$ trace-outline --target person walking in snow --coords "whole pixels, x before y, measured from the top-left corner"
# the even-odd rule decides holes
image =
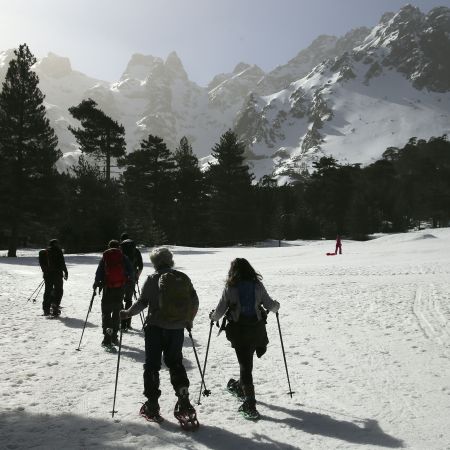
[[[45,284],[45,288],[43,296],[43,301],[42,306],[44,315],[49,315],[50,313],[55,316],[60,315],[60,305],[63,295],[63,279],[68,280],[68,272],[63,253],[60,247],[57,239],[51,239],[47,248],[39,252],[39,263],[42,270]]]
[[[336,239],[335,254],[342,254],[342,244],[340,235],[337,235]]]
[[[132,305],[133,299],[133,295],[135,295],[135,290],[139,280],[140,275],[143,269],[143,261],[142,256],[134,241],[130,239],[128,233],[122,233],[120,243],[120,247],[123,253],[130,260],[132,271],[132,275],[125,286],[124,303],[124,308],[127,309]],[[122,321],[121,326],[122,330],[126,331],[131,328],[131,318]]]
[[[108,245],[108,249],[104,252],[96,270],[95,279],[93,286],[94,291],[98,288],[103,291],[101,303],[103,338],[102,345],[109,348],[113,345],[119,345],[117,334],[120,328],[120,318],[119,314],[122,307],[122,302],[124,297],[125,285],[132,276],[132,270],[131,265],[127,257],[122,253],[117,240],[111,240]]]
[[[244,417],[255,420],[259,418],[259,414],[256,408],[255,392],[252,372],[253,368],[253,359],[255,352],[259,358],[265,353],[268,342],[265,324],[266,320],[266,310],[276,313],[281,305],[270,297],[261,281],[262,277],[245,258],[236,258],[231,263],[224,289],[220,300],[216,308],[210,314],[210,320],[215,323],[226,314],[228,322],[225,328],[227,338],[230,342],[235,351],[240,369],[240,375],[239,380],[230,379],[226,388],[243,402],[238,409]]]
[[[134,315],[138,314],[148,306],[148,314],[144,325],[145,337],[144,392],[147,400],[142,406],[140,414],[150,420],[157,421],[162,421],[160,414],[159,398],[161,394],[159,373],[161,368],[161,356],[170,372],[170,380],[177,397],[174,413],[175,417],[182,423],[181,418],[191,421],[192,426],[198,426],[195,411],[189,400],[189,380],[183,362],[183,356],[182,352],[184,337],[184,328],[190,329],[194,318],[197,312],[199,303],[197,294],[188,276],[181,272],[173,269],[174,264],[172,252],[164,246],[153,250],[149,256],[155,270],[145,281],[139,300],[129,308],[120,312],[121,319],[124,320]]]

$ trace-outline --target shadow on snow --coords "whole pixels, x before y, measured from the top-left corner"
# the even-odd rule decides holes
[[[208,448],[219,450],[228,450],[232,448],[267,450],[280,449],[291,450],[299,448],[287,444],[281,443],[262,435],[255,435],[247,438],[216,426],[202,425],[197,432],[189,433],[181,431],[174,418],[167,415],[167,419],[161,426],[146,423],[142,418],[142,423],[123,421],[115,422],[109,416],[102,419],[91,417],[68,414],[55,415],[43,414],[32,414],[25,411],[15,411],[0,412],[0,438],[2,443],[8,443],[7,448],[21,448],[60,449],[99,448],[108,450],[127,447],[144,448],[160,447],[175,448],[195,448],[197,442]]]
[[[310,434],[320,435],[359,444],[374,445],[391,448],[402,448],[404,445],[403,441],[384,433],[376,420],[368,419],[358,420],[354,422],[348,421],[335,419],[328,415],[300,410],[290,409],[262,402],[257,402],[273,410],[288,414],[292,417],[280,419],[265,417],[262,419],[277,423],[289,425],[291,427]],[[360,425],[355,422],[361,422]]]

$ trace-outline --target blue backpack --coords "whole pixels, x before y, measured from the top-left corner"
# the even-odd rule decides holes
[[[240,281],[237,285],[238,290],[239,294],[239,299],[241,308],[240,315],[247,317],[256,317],[255,300],[255,283],[252,281]]]

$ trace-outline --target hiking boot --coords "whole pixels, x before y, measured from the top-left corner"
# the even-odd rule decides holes
[[[241,401],[244,401],[245,397],[244,392],[241,386],[239,381],[232,379],[230,379],[227,384],[227,388],[228,392],[229,392],[236,397]]]
[[[195,413],[195,409],[192,405],[189,400],[189,393],[187,387],[183,387],[179,389],[177,394],[178,400],[175,406],[174,410],[175,418],[178,415],[187,415],[191,413]]]
[[[178,399],[174,408],[174,415],[177,419],[181,416],[186,416],[195,415],[196,413],[195,409],[189,400],[189,397],[185,396],[183,396]]]
[[[50,310],[48,309],[44,309],[43,311],[43,315],[46,316],[50,315]]]
[[[140,413],[145,415],[148,417],[153,417],[159,415],[160,411],[160,407],[158,401],[158,400],[153,401],[147,400],[142,406],[140,412]]]
[[[107,332],[104,336],[102,343],[102,346],[110,346],[112,344],[111,337]]]
[[[61,313],[59,306],[55,304],[52,304],[51,307],[51,314],[54,316],[59,316]]]
[[[117,335],[113,335],[111,338],[111,343],[114,345],[119,346],[120,344],[119,340]]]
[[[253,398],[247,398],[241,405],[238,409],[238,410],[244,417],[245,418],[251,420],[256,420],[260,418],[260,415],[256,408],[256,400]]]

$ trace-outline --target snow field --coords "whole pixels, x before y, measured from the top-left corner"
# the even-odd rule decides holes
[[[204,249],[173,247],[176,267],[190,275],[200,299],[200,309],[192,332],[202,367],[205,355],[209,329],[208,313],[218,302],[231,259],[245,256],[262,275],[269,294],[281,303],[280,320],[292,389],[296,393],[290,399],[275,315],[269,314],[267,327],[270,343],[266,355],[254,361],[254,379],[261,420],[256,423],[247,421],[237,414],[239,402],[225,390],[229,377],[238,377],[238,364],[228,341],[213,328],[205,381],[212,396],[201,398],[201,405],[197,406],[201,379],[187,332],[184,347],[185,362],[191,382],[191,399],[197,410],[201,426],[197,433],[181,432],[172,415],[175,399],[166,368],[161,369],[161,411],[166,420],[161,426],[148,423],[138,415],[142,394],[142,365],[144,361],[144,344],[138,315],[132,319],[135,330],[123,334],[115,417],[111,418],[117,357],[101,348],[100,300],[97,296],[85,330],[80,353],[76,351],[92,293],[93,278],[100,254],[66,255],[70,278],[65,284],[62,315],[58,320],[40,316],[42,291],[36,304],[26,300],[41,280],[36,251],[23,251],[19,259],[0,258],[0,313],[1,321],[0,448],[74,449],[89,448],[224,449],[377,449],[381,448],[450,449],[448,421],[450,406],[450,288],[449,284],[450,258],[446,251],[450,243],[450,228],[385,236],[366,242],[343,241],[343,255],[327,257],[325,253],[334,249],[334,241],[321,241],[284,243],[284,247]],[[153,272],[146,250],[144,274]]]

